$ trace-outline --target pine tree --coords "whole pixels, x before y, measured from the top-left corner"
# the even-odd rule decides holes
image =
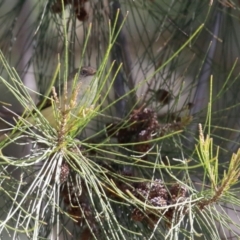
[[[181,1],[147,0],[143,1],[111,0],[34,0],[9,1],[3,0],[1,4],[0,59],[2,97],[0,101],[0,143],[1,147],[0,182],[1,209],[0,214],[0,239],[131,239],[237,239],[240,231],[238,213],[240,206],[238,190],[238,179],[240,174],[238,80],[238,57],[240,52],[238,30],[239,3],[235,1],[211,1],[207,0]],[[43,113],[47,106],[54,118],[51,122]],[[84,84],[83,77],[92,76],[88,86],[83,92]],[[69,79],[76,83],[73,88],[69,88]],[[81,92],[82,96],[80,105],[78,97]]]

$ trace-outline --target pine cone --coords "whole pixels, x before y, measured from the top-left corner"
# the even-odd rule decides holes
[[[144,213],[137,208],[136,208],[132,211],[131,218],[132,220],[138,222],[139,222],[143,221],[145,217]]]
[[[178,183],[174,184],[173,184],[169,190],[170,194],[171,201],[172,203],[170,204],[174,204],[179,201],[179,198],[182,198],[182,201],[185,200],[187,194],[187,190],[186,187],[182,186]]]
[[[162,207],[174,204],[178,202],[185,200],[187,192],[186,188],[178,183],[172,185],[169,190],[166,187],[160,179],[156,179],[153,183],[149,182],[144,182],[139,184],[135,192],[135,196],[139,199],[145,203],[146,199],[148,204],[152,204],[153,206]],[[141,221],[145,219],[148,223],[151,228],[153,228],[155,223],[158,221],[160,215],[164,214],[166,221],[165,220],[166,226],[170,227],[172,223],[173,217],[174,215],[176,220],[178,215],[178,213],[180,206],[176,207],[171,207],[167,209],[156,211],[158,212],[153,212],[152,209],[148,209],[147,207],[142,211],[137,208],[133,210],[131,218],[135,221]],[[187,213],[187,205],[182,212],[183,213]]]
[[[145,143],[135,145],[134,148],[134,150],[139,152],[143,152],[143,153],[148,151],[149,150],[151,146],[149,142],[148,144],[147,141],[151,140],[152,138],[151,131],[146,130],[142,130],[137,136],[136,142],[145,142]]]
[[[60,184],[64,183],[68,178],[69,174],[70,171],[69,166],[67,162],[63,162],[61,167],[60,178]]]
[[[164,206],[168,206],[167,205],[169,199],[169,195],[167,190],[165,186],[161,180],[160,179],[156,179],[153,183],[149,182],[145,182],[140,184],[139,185],[136,189],[136,194],[139,199],[143,201],[148,200],[149,202],[149,204],[160,207]]]
[[[156,132],[159,128],[159,124],[158,122],[156,113],[152,110],[148,108],[144,108],[143,110],[141,109],[133,110],[125,124],[121,123],[122,122],[117,123],[113,123],[107,124],[106,129],[108,136],[117,138],[119,143],[123,143],[138,142],[148,141],[152,139],[152,133]],[[150,144],[148,143],[142,143],[144,144],[139,144],[135,145],[134,150],[142,152],[147,152],[150,148]]]

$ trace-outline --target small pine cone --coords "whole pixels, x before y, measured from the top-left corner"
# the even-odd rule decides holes
[[[132,137],[132,133],[129,131],[127,130],[129,129],[120,129],[117,135],[117,139],[119,143],[129,143],[131,141]]]
[[[162,207],[167,206],[168,202],[168,198],[166,198],[162,196],[157,196],[159,197],[154,197],[150,199],[150,201],[153,206]]]
[[[60,182],[61,184],[65,182],[68,178],[70,170],[69,167],[68,163],[64,162],[63,162],[61,167],[60,178]]]
[[[137,138],[137,142],[146,142],[152,139],[151,132],[144,130],[143,130],[138,134]],[[143,145],[149,145],[149,143],[143,143]]]
[[[148,141],[152,139],[151,132],[144,130],[142,130],[138,135],[137,141],[139,142],[143,142]]]
[[[137,137],[136,141],[141,143],[141,142],[145,142],[150,140],[152,139],[151,132],[144,130],[142,130],[137,136]],[[150,148],[151,147],[149,143],[142,143],[143,144],[138,144],[134,146],[134,150],[140,152],[145,153],[143,152],[147,152]]]
[[[129,128],[128,126],[129,131],[133,132],[134,133],[140,130],[138,129],[141,128],[141,124],[142,124],[140,121],[137,111],[138,110],[132,110],[134,111],[130,114],[129,121]]]
[[[142,116],[142,114],[141,110],[133,110],[132,114],[130,115],[129,124],[130,124],[129,129],[130,130],[134,132],[139,132],[143,129],[144,123],[146,119]]]
[[[121,123],[109,123],[107,124],[106,125],[106,130],[107,136],[117,138],[118,142],[121,143],[126,143],[130,142],[132,137],[132,133],[128,128],[124,127],[123,127]]]
[[[136,189],[138,199],[139,198],[143,200],[147,200],[145,199],[148,198],[149,202],[153,204],[155,206],[165,206],[167,203],[169,199],[169,195],[167,190],[165,186],[160,179],[156,179],[153,183],[148,182],[142,183],[140,183],[138,187]]]
[[[121,122],[108,124],[106,126],[107,135],[112,137],[116,137],[119,143],[128,143],[136,141],[139,142],[151,140],[152,136],[152,133],[157,131],[159,128],[159,124],[158,122],[156,113],[152,110],[148,108],[144,108],[143,110],[141,109],[133,110],[129,117],[128,121],[127,119],[127,124],[121,124]],[[148,144],[141,144],[137,146],[135,146],[135,150],[137,151],[144,152],[148,151],[150,149],[150,145]]]
[[[142,120],[145,126],[145,128],[150,125],[150,124],[153,119],[155,119],[155,115],[156,115],[154,111],[148,108],[144,108],[140,115],[141,122]]]
[[[157,132],[160,126],[158,120],[153,118],[146,129],[148,131],[152,133]]]
[[[149,191],[149,187],[150,189],[149,184],[151,183],[147,182],[142,182],[137,185],[135,194],[136,196],[137,197],[144,200],[144,197],[147,196],[147,195]]]
[[[165,186],[162,181],[163,180],[157,179],[156,178],[152,184],[151,182],[151,197],[155,197],[159,196],[167,198],[168,196],[168,192]]]
[[[135,123],[130,126],[130,130],[137,132],[139,132],[143,130],[148,130],[151,134],[151,132],[156,131],[159,126],[159,124],[157,120],[157,114],[152,110],[148,108],[144,108],[143,110],[134,110],[130,116],[130,123]]]
[[[145,218],[144,213],[137,208],[136,208],[132,211],[131,218],[132,220],[138,222],[144,221],[142,220]]]
[[[171,201],[173,205],[175,203],[180,199],[178,198],[183,198],[182,200],[186,199],[187,191],[186,187],[183,186],[178,183],[175,184],[169,189]]]

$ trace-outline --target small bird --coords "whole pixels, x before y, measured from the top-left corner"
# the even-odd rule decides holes
[[[60,92],[60,96],[56,96],[59,100],[59,107],[64,111],[65,106],[70,104],[74,90],[78,87],[77,91],[75,108],[71,110],[71,114],[78,117],[78,113],[77,111],[80,107],[89,108],[92,104],[94,100],[97,93],[98,85],[98,79],[94,77],[96,70],[89,66],[85,66],[80,69],[76,69],[70,73],[68,78],[67,83],[66,93],[64,93],[64,84],[60,85],[60,90],[61,91],[56,90],[57,95]],[[42,107],[42,102],[38,102],[37,107],[41,106],[41,110],[42,115],[46,118],[51,126],[55,128],[56,120],[53,111],[52,105],[52,100],[45,101],[45,103]],[[29,122],[32,123],[32,119],[28,119]],[[67,100],[66,98],[65,94],[67,94]],[[79,79],[75,79],[76,76]],[[80,74],[77,76],[78,72]]]
[[[78,111],[80,109],[85,109],[89,108],[92,104],[96,96],[98,88],[98,79],[94,77],[96,70],[89,66],[84,66],[80,69],[76,69],[69,74],[66,85],[64,83],[60,85],[60,89],[55,91],[57,95],[56,98],[60,101],[55,106],[62,111],[66,110],[66,106],[70,105],[72,100],[76,100],[75,101],[74,108],[70,108],[71,116],[76,118],[81,117]],[[50,98],[46,100],[41,101],[36,105],[42,115],[49,123],[53,128],[56,128],[57,121],[53,107],[54,100]],[[33,116],[35,111],[30,114],[26,114],[22,115],[23,119],[30,123],[30,124],[35,125],[36,123],[36,117]],[[0,141],[5,139],[5,134],[1,133],[0,136]],[[9,115],[6,119],[12,122],[14,116],[16,119],[16,115],[12,115],[12,119],[9,119]],[[4,120],[5,119],[3,115],[2,113],[1,116]],[[77,95],[73,99],[73,94]]]

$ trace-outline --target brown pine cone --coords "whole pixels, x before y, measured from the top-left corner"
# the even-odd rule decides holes
[[[160,179],[157,179],[153,182],[146,182],[140,183],[138,187],[136,189],[136,195],[140,200],[144,201],[147,199],[151,205],[162,207],[163,206],[167,206],[168,200],[169,200],[169,196],[168,191],[163,183]]]
[[[61,167],[60,178],[60,184],[64,183],[68,178],[69,174],[70,171],[69,166],[67,162],[63,162]]]

